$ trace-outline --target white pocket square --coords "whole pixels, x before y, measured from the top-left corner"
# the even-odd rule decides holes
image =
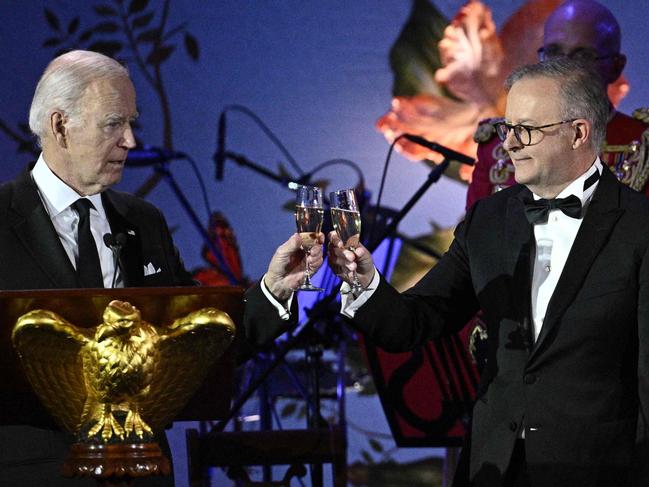
[[[144,276],[147,276],[159,273],[161,272],[161,269],[159,268],[156,269],[154,265],[152,263],[148,263],[148,264],[144,266]]]

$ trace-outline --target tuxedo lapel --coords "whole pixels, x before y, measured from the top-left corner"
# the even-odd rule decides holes
[[[573,301],[594,261],[607,241],[611,232],[624,210],[619,207],[619,183],[605,166],[602,176],[578,232],[569,254],[563,270],[549,303],[540,334],[534,346],[530,360],[539,353],[551,331],[559,322],[566,309]]]
[[[123,279],[124,287],[136,287],[141,285],[144,276],[143,272],[143,261],[140,250],[140,235],[138,226],[134,223],[128,207],[116,191],[108,190],[102,194],[102,201],[104,205],[113,235],[121,233],[126,236],[126,243],[122,249],[120,255],[119,264]]]
[[[520,326],[516,334],[520,348],[530,349],[531,345],[530,307],[531,299],[531,262],[533,255],[533,242],[532,227],[525,216],[523,198],[532,194],[525,187],[517,194],[512,196],[508,201],[507,208],[505,237],[508,249],[507,256],[511,260],[507,263],[512,275],[511,290],[512,299],[511,306],[515,307],[515,315]]]
[[[17,178],[15,186],[16,190],[12,197],[12,209],[17,218],[11,223],[17,237],[41,268],[46,276],[52,281],[52,286],[59,288],[75,288],[80,287],[75,270],[65,250],[38,194],[37,188],[31,177],[29,167]]]

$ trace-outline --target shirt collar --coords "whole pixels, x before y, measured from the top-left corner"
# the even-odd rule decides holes
[[[599,182],[599,179],[585,189],[584,187],[585,181],[597,171],[601,177],[603,169],[602,162],[598,156],[593,163],[584,173],[574,180],[555,197],[558,198],[565,198],[571,195],[575,195],[580,199],[582,206],[586,206],[590,200]],[[533,193],[533,196],[535,200],[541,199],[541,197]]]
[[[47,204],[50,211],[50,217],[54,217],[67,209],[76,201],[81,197],[78,193],[64,182],[50,169],[41,153],[36,163],[31,172],[34,181],[38,188],[40,194]],[[93,203],[93,204],[100,216],[105,219],[106,217],[100,193],[85,197]]]

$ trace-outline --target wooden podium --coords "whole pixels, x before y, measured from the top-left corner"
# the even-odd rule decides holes
[[[30,385],[11,340],[12,330],[17,319],[24,314],[37,309],[51,310],[80,328],[90,328],[102,323],[102,312],[112,300],[127,301],[140,310],[142,319],[155,326],[169,325],[176,319],[202,308],[211,307],[226,312],[236,324],[240,324],[243,316],[243,289],[233,287],[178,287],[174,288],[143,288],[15,291],[0,292],[0,377],[3,384],[0,388],[0,425],[27,425],[56,428],[56,423],[43,406]],[[92,468],[83,465],[70,469],[66,462],[66,475],[94,477],[104,485],[128,485],[129,478],[164,473],[164,464],[148,469],[140,462],[152,453],[142,445],[114,451],[118,445],[95,445],[91,450],[84,453],[91,461]],[[212,420],[226,417],[229,410],[233,379],[235,346],[230,347],[210,368],[203,383],[180,413],[176,415],[175,420]],[[135,470],[127,465],[119,465],[121,461],[135,465]],[[108,468],[94,468],[101,465]]]

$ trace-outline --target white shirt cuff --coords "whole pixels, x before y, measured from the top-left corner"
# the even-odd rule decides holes
[[[264,280],[265,274],[262,276],[260,284],[262,291],[271,304],[276,308],[281,319],[285,321],[289,320],[291,316],[290,310],[293,298],[295,293],[291,294],[287,301],[287,307],[286,307],[276,299],[268,289],[265,284]]]
[[[341,314],[350,318],[354,318],[356,312],[373,294],[380,282],[380,273],[375,269],[373,278],[366,289],[362,291],[359,295],[355,296],[350,292],[350,286],[347,282],[343,282],[341,289]]]

